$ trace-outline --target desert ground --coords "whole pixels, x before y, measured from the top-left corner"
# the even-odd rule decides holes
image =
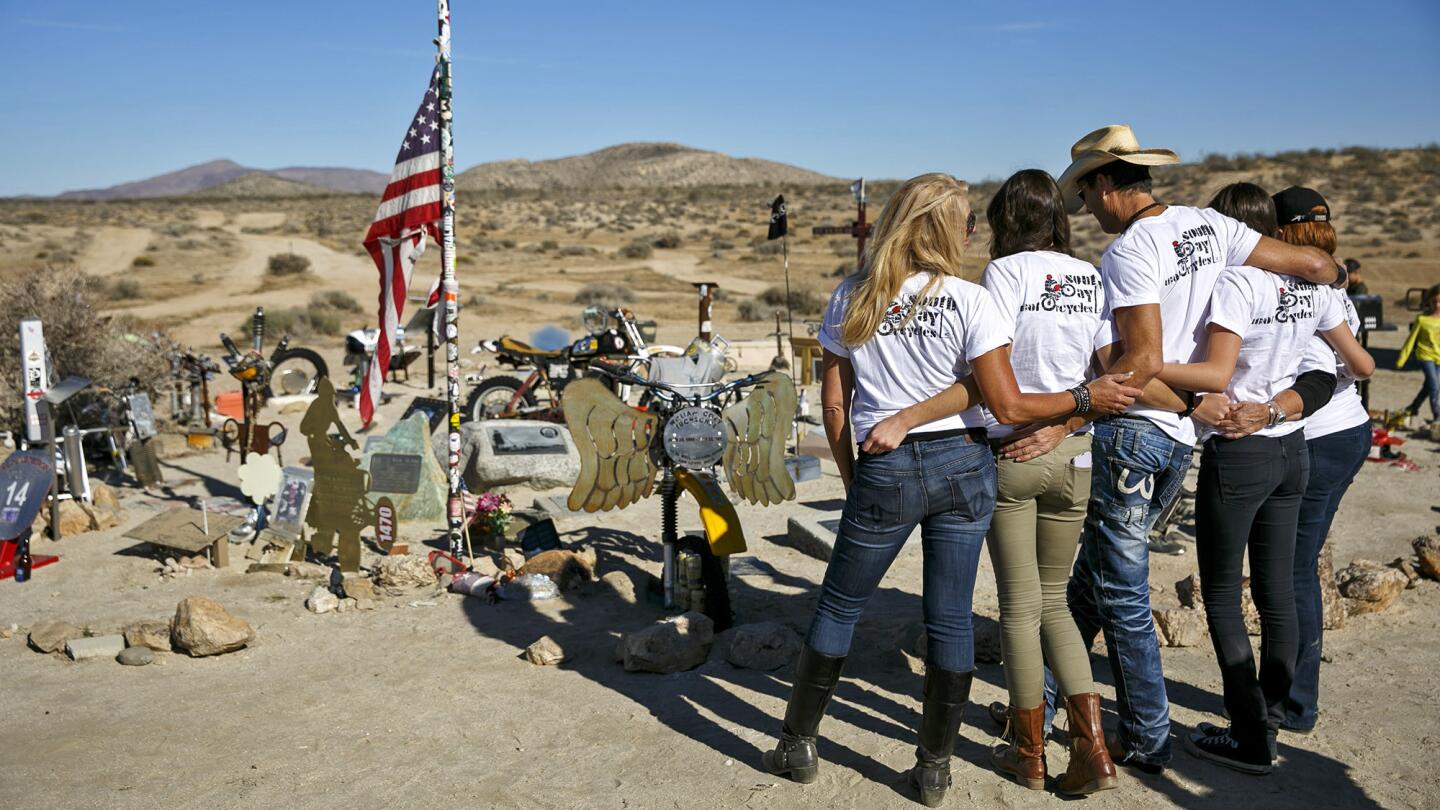
[[[215,450],[163,458],[164,493],[119,486],[123,517],[117,528],[35,543],[35,553],[62,555],[26,584],[0,583],[0,661],[7,700],[0,806],[11,808],[421,807],[449,803],[494,807],[916,807],[903,775],[912,762],[922,676],[904,647],[920,617],[918,538],[901,553],[860,625],[845,676],[822,729],[820,779],[806,787],[767,775],[758,760],[778,732],[793,668],[767,672],[733,667],[719,642],[704,665],[672,676],[626,672],[613,658],[617,639],[666,615],[657,604],[626,599],[596,581],[545,602],[488,602],[427,587],[380,594],[376,610],[315,615],[304,604],[314,583],[234,566],[163,579],[155,554],[122,534],[165,508],[199,499],[238,499],[237,460]],[[100,310],[218,357],[218,332],[238,333],[247,314],[261,304],[303,345],[320,351],[341,380],[341,334],[371,322],[376,270],[357,245],[375,201],[359,195],[317,199],[221,198],[104,202],[0,201],[0,283],[80,271]],[[684,344],[695,334],[694,280],[720,283],[715,330],[735,341],[773,341],[774,286],[783,284],[781,256],[762,239],[772,191],[752,188],[615,194],[476,193],[460,220],[461,325],[467,371],[479,371],[487,356],[467,353],[479,338],[527,334],[550,322],[577,334],[583,303],[614,300],[659,323],[659,342]],[[1197,724],[1220,716],[1220,677],[1209,644],[1163,650],[1175,731],[1175,760],[1162,776],[1123,771],[1120,788],[1088,799],[1093,807],[1440,807],[1435,671],[1440,665],[1440,583],[1423,578],[1383,612],[1353,617],[1327,636],[1320,724],[1310,736],[1281,734],[1281,764],[1269,778],[1245,777],[1194,758],[1179,742]],[[1373,333],[1372,411],[1403,408],[1420,384],[1419,370],[1393,370],[1410,314],[1401,306],[1406,290],[1439,282],[1440,224],[1427,203],[1399,241],[1391,213],[1403,200],[1363,200],[1348,190],[1337,206],[1343,254],[1359,257],[1398,331]],[[136,620],[165,618],[190,594],[211,597],[254,626],[258,639],[244,650],[208,659],[161,653],[154,665],[131,669],[109,661],[76,663],[29,649],[25,631],[45,619],[61,618],[103,635]],[[1440,444],[1408,432],[1403,450],[1419,470],[1369,462],[1347,495],[1330,538],[1337,570],[1358,558],[1388,563],[1440,524]],[[787,517],[838,513],[844,492],[828,460],[821,480],[799,484],[797,500],[772,508],[740,506],[753,564],[735,580],[736,622],[778,621],[804,633],[825,565],[787,544]],[[798,296],[797,335],[855,256],[852,239],[809,236],[810,225],[847,223],[855,211],[842,184],[792,193],[791,273]],[[946,806],[1041,807],[1058,799],[1002,780],[987,765],[997,734],[981,707],[1005,696],[1001,666],[982,663],[953,767],[955,783]],[[658,498],[615,513],[557,519],[564,543],[596,549],[599,575],[620,570],[640,581],[660,571]],[[1302,164],[1259,161],[1176,177],[1160,198],[1202,204],[1222,183],[1255,175],[1277,187]],[[1192,542],[1186,555],[1152,557],[1152,599],[1157,608],[1178,606],[1175,584],[1196,570]],[[412,395],[433,395],[421,374],[386,387],[398,397],[381,410],[376,432],[393,424]],[[542,668],[523,660],[525,647],[548,633],[567,650],[566,663]],[[997,617],[994,579],[984,558],[974,605],[982,623]],[[267,272],[268,257],[286,252],[309,259],[308,272],[280,279]],[[1093,260],[1107,241],[1088,220],[1076,219],[1078,253]],[[441,526],[402,526],[416,553],[443,546]],[[1093,654],[1110,727],[1115,723],[1102,641]],[[516,488],[507,491],[518,507],[565,491]],[[359,309],[311,301],[328,290],[348,293]],[[982,225],[968,270],[980,273],[987,234]],[[681,529],[699,525],[692,500],[681,504]],[[1050,742],[1050,771],[1064,770],[1064,748]],[[428,255],[414,286],[428,287],[436,262]],[[1403,175],[1414,154],[1398,153],[1385,166]],[[270,410],[263,417],[297,425],[300,415]],[[877,217],[886,187],[878,184],[869,215]],[[304,457],[298,433],[285,461]],[[222,375],[211,394],[238,387]],[[353,432],[359,415],[341,408]]]

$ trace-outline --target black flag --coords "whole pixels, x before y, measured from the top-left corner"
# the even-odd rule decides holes
[[[784,196],[780,195],[773,200],[767,240],[772,240],[785,236],[788,232],[788,213]]]

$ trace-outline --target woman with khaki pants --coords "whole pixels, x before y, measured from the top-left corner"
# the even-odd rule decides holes
[[[997,502],[987,540],[998,586],[1005,674],[1010,698],[1009,729],[991,758],[996,769],[1027,788],[1045,788],[1044,727],[1044,667],[1048,661],[1066,698],[1071,754],[1068,770],[1056,780],[1056,792],[1073,796],[1116,787],[1118,781],[1100,729],[1100,697],[1095,691],[1087,651],[1066,604],[1066,589],[1092,486],[1089,426],[1080,416],[1016,428],[992,422],[987,429],[997,456]],[[992,230],[991,258],[982,282],[1012,327],[1011,363],[1022,392],[1063,391],[1088,378],[1095,350],[1113,342],[1100,276],[1095,267],[1069,255],[1069,226],[1060,191],[1048,173],[1025,169],[1009,178],[990,202],[986,215]]]

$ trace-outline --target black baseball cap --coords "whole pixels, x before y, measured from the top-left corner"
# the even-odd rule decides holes
[[[1327,201],[1314,189],[1297,186],[1291,186],[1274,195],[1272,199],[1275,205],[1279,226],[1304,222],[1330,222],[1330,212]],[[1314,208],[1324,208],[1323,213],[1313,213]]]

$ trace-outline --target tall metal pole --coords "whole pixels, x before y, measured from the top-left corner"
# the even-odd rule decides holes
[[[790,361],[790,368],[793,375],[795,371],[795,352],[793,342],[793,320],[788,253],[788,232],[782,235],[782,248],[784,267],[786,298],[786,306],[787,330],[791,356]]]
[[[463,511],[460,490],[461,483],[460,466],[460,384],[458,318],[458,285],[455,274],[455,180],[452,129],[452,74],[449,0],[437,0],[438,35],[435,41],[438,48],[441,163],[442,215],[441,259],[442,263],[442,299],[444,310],[447,402],[449,410],[448,431],[448,481],[447,532],[451,554],[457,558],[462,556]]]

